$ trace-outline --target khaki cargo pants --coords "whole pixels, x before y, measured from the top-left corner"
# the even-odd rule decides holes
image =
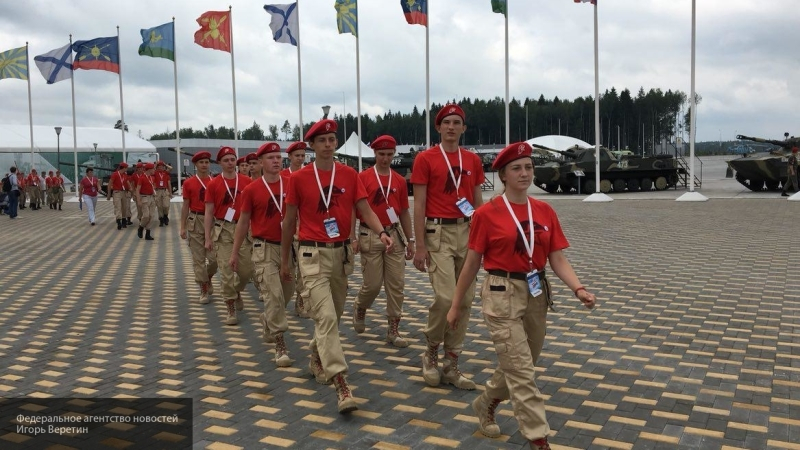
[[[534,380],[534,367],[542,349],[546,331],[547,299],[550,294],[550,288],[546,279],[542,280],[543,293],[536,297],[530,296],[526,281],[487,275],[481,290],[482,307],[483,315],[498,357],[498,365],[493,375],[486,383],[486,395],[490,398],[511,401],[515,417],[519,424],[520,433],[529,440],[538,439],[549,434],[550,428],[546,418],[544,400]]]
[[[118,220],[125,218],[130,217],[130,213],[129,209],[130,205],[128,199],[128,195],[126,191],[118,191],[114,190],[112,194],[113,205],[114,209],[115,217]]]
[[[218,267],[214,252],[205,248],[205,234],[204,215],[190,212],[186,225],[188,244],[192,255],[194,278],[196,283],[201,284],[208,283],[217,271]]]
[[[347,276],[353,272],[353,255],[348,242],[337,248],[305,246],[298,245],[298,262],[304,285],[308,293],[305,308],[315,323],[315,334],[310,344],[312,348],[316,347],[320,355],[326,378],[330,379],[335,375],[348,369],[340,341],[338,324],[344,310],[347,287]]]
[[[231,300],[236,299],[238,294],[244,290],[252,275],[253,269],[251,255],[252,243],[248,235],[238,251],[239,253],[238,272],[234,272],[228,263],[233,250],[234,233],[236,224],[231,222],[220,220],[216,220],[212,232],[212,239],[214,243],[215,256],[221,276],[222,292],[222,298],[225,300]]]
[[[402,232],[396,227],[388,231],[394,242],[394,251],[387,254],[385,246],[380,240],[380,235],[376,235],[371,229],[362,227],[358,234],[363,278],[363,282],[355,300],[356,308],[369,309],[384,285],[387,301],[387,317],[401,317],[404,298],[405,255],[405,239],[400,236]]]
[[[63,205],[63,189],[60,187],[54,187],[52,188],[51,189],[51,201],[53,204],[57,204],[59,206]]]
[[[140,226],[145,228],[147,230],[151,230],[151,225],[153,220],[156,216],[156,209],[154,197],[153,195],[140,195],[141,200],[140,202],[141,216],[139,220]]]
[[[158,217],[162,217],[169,214],[170,202],[170,194],[168,190],[160,188],[155,190],[155,195]]]
[[[279,244],[269,243],[259,239],[254,239],[252,249],[253,275],[254,283],[264,304],[264,317],[270,334],[281,334],[288,330],[288,324],[286,314],[286,306],[291,299],[295,289],[295,281],[286,282],[281,280],[280,274],[281,256],[281,248]],[[294,264],[291,264],[290,269],[294,273]]]
[[[424,331],[429,343],[434,344],[444,343],[444,351],[460,354],[469,320],[460,320],[456,330],[451,330],[447,322],[447,314],[450,308],[455,290],[456,283],[465,262],[469,232],[469,222],[445,225],[437,224],[427,221],[424,238],[431,262],[428,271],[434,295],[434,302],[429,308],[429,315],[427,325]],[[475,281],[473,280],[466,292],[462,301],[460,311],[464,315],[468,317],[475,291]]]

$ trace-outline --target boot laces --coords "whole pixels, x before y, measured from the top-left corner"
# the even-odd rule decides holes
[[[350,389],[347,383],[342,374],[339,374],[335,377],[337,390],[342,398],[347,398],[352,396]]]
[[[399,318],[391,318],[389,322],[389,333],[391,336],[395,336],[399,335],[399,329],[398,331],[399,323]]]
[[[365,320],[366,310],[366,309],[356,307],[356,319],[358,322],[362,322]]]
[[[208,283],[201,283],[201,293],[203,294],[207,294],[208,292]]]
[[[228,300],[230,301],[226,301],[227,311],[228,309],[228,315],[235,315],[236,312],[235,307],[235,300]]]
[[[500,402],[500,399],[499,399],[494,398],[489,401],[487,409],[487,418],[490,423],[496,423],[495,417],[495,413],[496,409]]]
[[[428,358],[430,361],[432,365],[434,365],[438,364],[438,345],[433,345],[429,344],[428,346],[427,353]]]
[[[458,364],[458,354],[451,352],[447,352],[447,356],[450,362],[449,366],[447,368],[447,372],[450,374],[454,374],[459,378],[463,376],[459,369]]]
[[[284,338],[282,334],[278,335],[276,335],[275,338],[276,353],[280,355],[281,354],[285,354],[287,350],[286,351],[286,346]]]
[[[531,443],[532,447],[538,450],[551,450],[551,448],[546,437],[544,437],[539,439],[531,441]]]

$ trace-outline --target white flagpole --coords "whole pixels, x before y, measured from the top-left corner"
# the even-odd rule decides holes
[[[297,52],[298,74],[298,93],[299,121],[300,119],[299,126],[300,131],[299,140],[304,140],[304,126],[302,110],[302,88],[301,65],[301,51],[300,47],[301,43],[299,21],[299,6],[300,0],[296,0],[296,4],[295,13],[298,21],[297,34]]]
[[[510,108],[509,101],[510,103],[509,88],[509,42],[508,19],[509,12],[508,11],[508,2],[506,2],[505,21],[505,116],[506,146],[510,145]]]
[[[75,189],[75,198],[78,199],[78,181],[79,171],[77,153],[77,138],[76,115],[75,100],[74,77],[75,71],[70,67],[71,73],[70,79],[71,81],[72,107],[73,140],[74,166],[73,186]],[[69,37],[70,47],[69,51],[72,52],[72,36],[70,33]]]
[[[31,89],[30,77],[29,52],[29,45],[26,40],[26,67],[27,75],[26,73],[28,91],[29,111],[30,142],[30,147],[31,169],[35,168],[34,167],[34,140],[33,135],[32,112]]]
[[[600,104],[599,95],[599,60],[598,15],[596,2],[594,2],[594,54],[595,76],[595,193],[588,196],[584,201],[595,202],[609,202],[614,200],[609,196],[601,193],[600,188],[600,115],[599,108]],[[579,183],[582,178],[578,177]]]
[[[360,39],[358,35],[358,23],[356,20],[356,50],[357,72],[357,112],[358,116],[357,121],[357,131],[359,140],[358,145],[358,169],[360,173],[362,170],[362,144],[363,140],[362,136],[361,117],[360,75],[360,54],[359,43]],[[347,135],[343,138],[347,141]]]
[[[425,40],[426,62],[426,105],[425,109],[426,113],[426,122],[425,126],[426,134],[426,148],[430,148],[431,144],[431,135],[430,104],[431,106],[430,97],[430,67],[429,36],[430,18],[429,9],[426,14],[427,19]]]
[[[122,80],[122,73],[121,52],[119,42],[119,26],[117,26],[118,48],[119,78],[120,98],[121,116],[122,152],[122,160],[125,161],[126,159],[125,128],[126,124],[124,118],[124,110]]]
[[[181,153],[179,118],[178,86],[176,54],[175,41],[175,19],[173,16],[173,34],[172,38],[173,48],[174,83],[175,97],[175,110],[176,132],[176,151],[178,184],[177,189],[178,194],[181,194],[182,176]]]
[[[236,92],[235,78],[234,55],[233,33],[232,16],[232,6],[229,6],[230,35],[230,46],[232,78],[233,103],[234,115],[234,147],[236,152],[237,158],[239,157],[238,152],[238,119],[237,115]]]

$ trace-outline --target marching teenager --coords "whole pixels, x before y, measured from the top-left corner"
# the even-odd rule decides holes
[[[209,173],[211,153],[207,151],[201,151],[191,157],[196,169],[196,174],[185,181],[182,187],[183,204],[181,210],[180,235],[182,239],[187,239],[192,256],[195,282],[200,286],[200,296],[198,300],[199,304],[208,304],[213,293],[212,279],[217,270],[217,262],[212,251],[205,247],[205,196],[209,185],[212,179]]]

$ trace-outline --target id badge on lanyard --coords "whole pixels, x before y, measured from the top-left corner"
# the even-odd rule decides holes
[[[396,213],[393,207],[390,206],[386,211],[389,219],[392,224],[395,224],[399,222],[399,218]]]
[[[338,224],[335,218],[328,218],[323,221],[323,224],[328,237],[331,238],[335,238],[340,236],[339,227],[338,229]]]
[[[226,212],[225,217],[224,215],[224,220],[229,222],[233,222],[235,216],[236,210],[233,208],[229,207]]]
[[[542,294],[541,284],[538,272],[533,271],[526,274],[526,279],[528,286],[529,291],[532,296],[536,297]]]
[[[474,208],[466,198],[460,198],[455,204],[465,217],[471,217],[474,212]]]

